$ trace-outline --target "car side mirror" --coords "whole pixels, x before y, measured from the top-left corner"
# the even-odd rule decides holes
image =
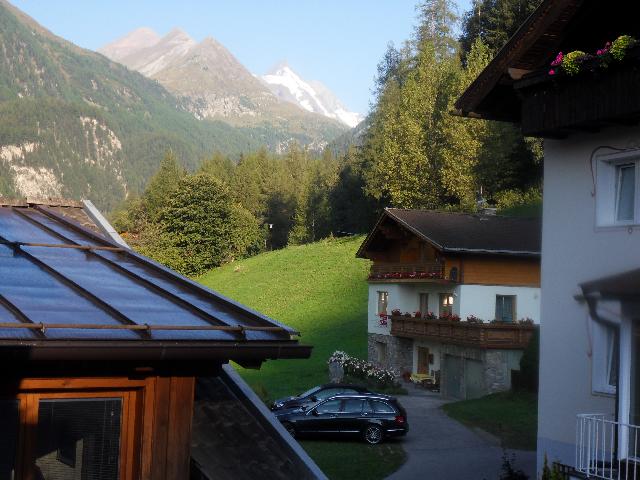
[[[317,409],[315,409],[311,411],[311,412],[313,416],[317,416],[319,415],[319,411],[318,413]]]
[[[313,402],[317,402],[318,400],[318,398],[314,395],[313,394],[310,398],[311,401]]]

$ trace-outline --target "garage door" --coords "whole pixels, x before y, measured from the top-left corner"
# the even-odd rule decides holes
[[[443,393],[448,397],[458,398],[462,398],[463,360],[462,358],[449,355],[445,355],[444,360],[444,366],[441,377],[441,381],[444,383],[445,388]]]
[[[477,360],[465,359],[465,369],[464,374],[465,378],[466,394],[466,399],[482,397],[485,394],[483,364]]]

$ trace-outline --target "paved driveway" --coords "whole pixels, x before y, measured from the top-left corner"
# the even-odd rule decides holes
[[[501,470],[503,451],[496,439],[485,433],[473,431],[447,416],[439,407],[446,402],[437,394],[410,387],[410,395],[397,397],[406,409],[410,426],[410,431],[404,440],[403,445],[408,457],[406,463],[396,472],[387,480],[415,479],[427,480],[498,480]],[[530,476],[531,480],[535,480],[536,452],[508,450],[507,454],[516,454],[515,467],[521,469]]]

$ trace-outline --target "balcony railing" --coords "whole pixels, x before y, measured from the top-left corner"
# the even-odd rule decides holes
[[[638,443],[640,439],[640,426],[609,420],[605,414],[579,414],[577,418],[576,435],[576,461],[575,470],[589,478],[616,480],[640,479],[640,461]]]
[[[441,280],[445,279],[444,263],[430,263],[412,264],[400,263],[394,264],[378,263],[374,263],[371,268],[369,280],[384,280],[388,279],[395,280]]]
[[[524,349],[528,344],[535,329],[534,325],[526,324],[494,323],[473,323],[462,321],[457,322],[453,321],[429,320],[419,318],[400,316],[391,316],[391,335],[410,338],[418,338],[438,341],[444,343],[488,349]]]

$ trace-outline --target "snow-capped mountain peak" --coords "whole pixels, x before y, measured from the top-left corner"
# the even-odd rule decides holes
[[[363,116],[358,113],[348,111],[332,92],[318,81],[306,82],[285,62],[281,62],[273,68],[265,75],[261,77],[274,94],[281,99],[295,104],[308,111],[320,114],[339,121],[353,128],[362,121]]]

